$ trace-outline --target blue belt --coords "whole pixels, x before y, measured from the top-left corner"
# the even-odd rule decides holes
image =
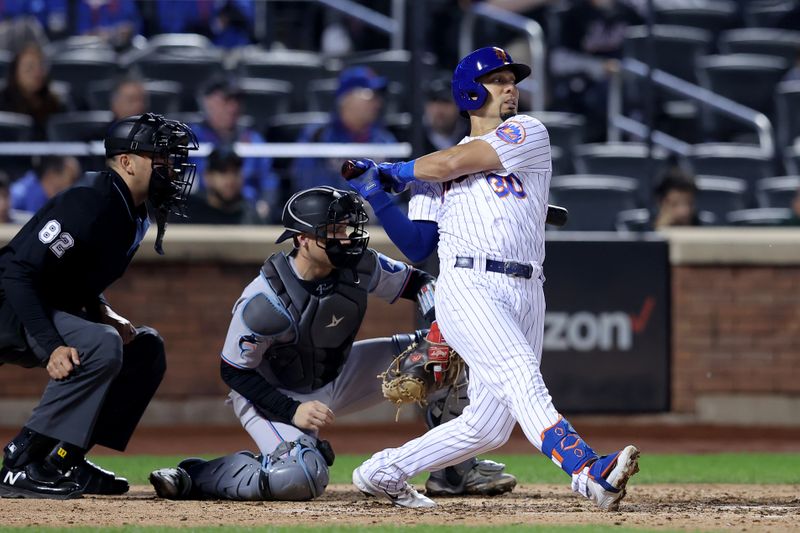
[[[532,278],[533,270],[533,265],[509,261],[499,261],[487,259],[485,263],[485,270],[504,274],[513,277],[518,277],[528,279]],[[466,257],[458,256],[454,266],[457,268],[474,268],[475,263],[475,259],[471,257]]]

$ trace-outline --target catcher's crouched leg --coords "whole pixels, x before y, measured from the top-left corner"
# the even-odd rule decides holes
[[[149,479],[158,496],[169,499],[219,499],[249,501],[262,501],[266,500],[291,501],[310,500],[322,494],[327,486],[329,478],[327,461],[332,463],[332,454],[321,453],[312,437],[302,436],[295,441],[281,443],[271,455],[262,458],[246,451],[239,452],[209,461],[193,458],[182,461],[177,468],[164,468],[152,472]]]
[[[500,495],[512,491],[517,483],[517,479],[504,471],[505,465],[494,461],[472,458],[460,463],[431,473],[426,483],[426,495],[431,496],[481,495],[486,496]],[[461,379],[458,384],[453,386],[443,394],[439,394],[429,400],[426,412],[426,422],[430,429],[459,416],[468,403],[466,379]]]

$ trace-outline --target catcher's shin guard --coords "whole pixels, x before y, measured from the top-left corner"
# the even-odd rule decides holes
[[[209,461],[193,458],[182,461],[177,469],[162,469],[170,472],[155,471],[151,475],[151,481],[158,493],[160,484],[165,497],[170,498],[173,493],[172,499],[216,499],[258,501],[266,499],[265,494],[266,477],[262,469],[261,463],[251,452],[242,451]],[[188,475],[189,481],[183,475],[184,471]],[[174,483],[175,487],[167,486]]]
[[[281,501],[299,501],[310,500],[319,496],[325,491],[329,481],[328,465],[333,463],[332,448],[330,456],[326,457],[321,453],[316,442],[310,437],[303,435],[293,442],[282,442],[273,453],[263,459],[263,465],[266,476],[265,489],[265,499]]]
[[[461,463],[431,473],[426,483],[426,496],[452,496],[470,494],[488,496],[499,495],[513,490],[517,483],[516,477],[504,472],[505,464],[485,460],[479,461],[473,457]],[[464,373],[456,384],[446,391],[444,395],[440,394],[430,400],[426,412],[426,423],[430,429],[459,416],[468,402],[466,373]]]

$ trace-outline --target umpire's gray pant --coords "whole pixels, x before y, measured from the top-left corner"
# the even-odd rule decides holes
[[[56,310],[52,316],[53,323],[67,345],[77,349],[81,362],[67,379],[56,381],[51,379],[46,387],[41,400],[25,425],[38,433],[88,449],[96,443],[123,452],[149,402],[159,385],[166,369],[165,355],[163,341],[153,328],[139,327],[135,338],[124,347],[121,338],[113,327],[89,321],[79,316]],[[0,361],[28,367],[39,366],[50,357],[30,335],[25,333],[31,352],[0,357]]]

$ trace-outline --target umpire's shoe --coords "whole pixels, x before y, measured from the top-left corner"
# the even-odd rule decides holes
[[[0,471],[0,497],[7,498],[30,498],[67,499],[80,498],[83,492],[80,486],[51,465],[44,461],[40,461],[27,464],[17,469],[11,469],[4,465]]]
[[[425,496],[421,495],[412,487],[408,483],[404,483],[403,487],[395,493],[381,488],[371,482],[361,471],[361,465],[353,471],[352,480],[355,486],[363,493],[368,496],[373,496],[387,498],[396,506],[408,508],[433,508],[437,506],[435,502]]]
[[[595,461],[588,467],[587,496],[601,508],[610,511],[618,511],[621,500],[626,496],[626,485],[629,479],[639,471],[638,462],[640,452],[635,446],[629,445],[620,451],[600,458]]]
[[[518,482],[515,476],[504,472],[505,464],[488,460],[474,461],[464,475],[461,472],[458,465],[431,473],[425,485],[426,495],[431,496],[451,496],[472,495],[491,496],[500,495],[512,491]]]
[[[80,462],[69,471],[68,477],[73,480],[81,487],[84,494],[115,495],[120,495],[129,491],[129,483],[127,479],[121,477],[117,477],[113,472],[106,470],[83,458]]]

